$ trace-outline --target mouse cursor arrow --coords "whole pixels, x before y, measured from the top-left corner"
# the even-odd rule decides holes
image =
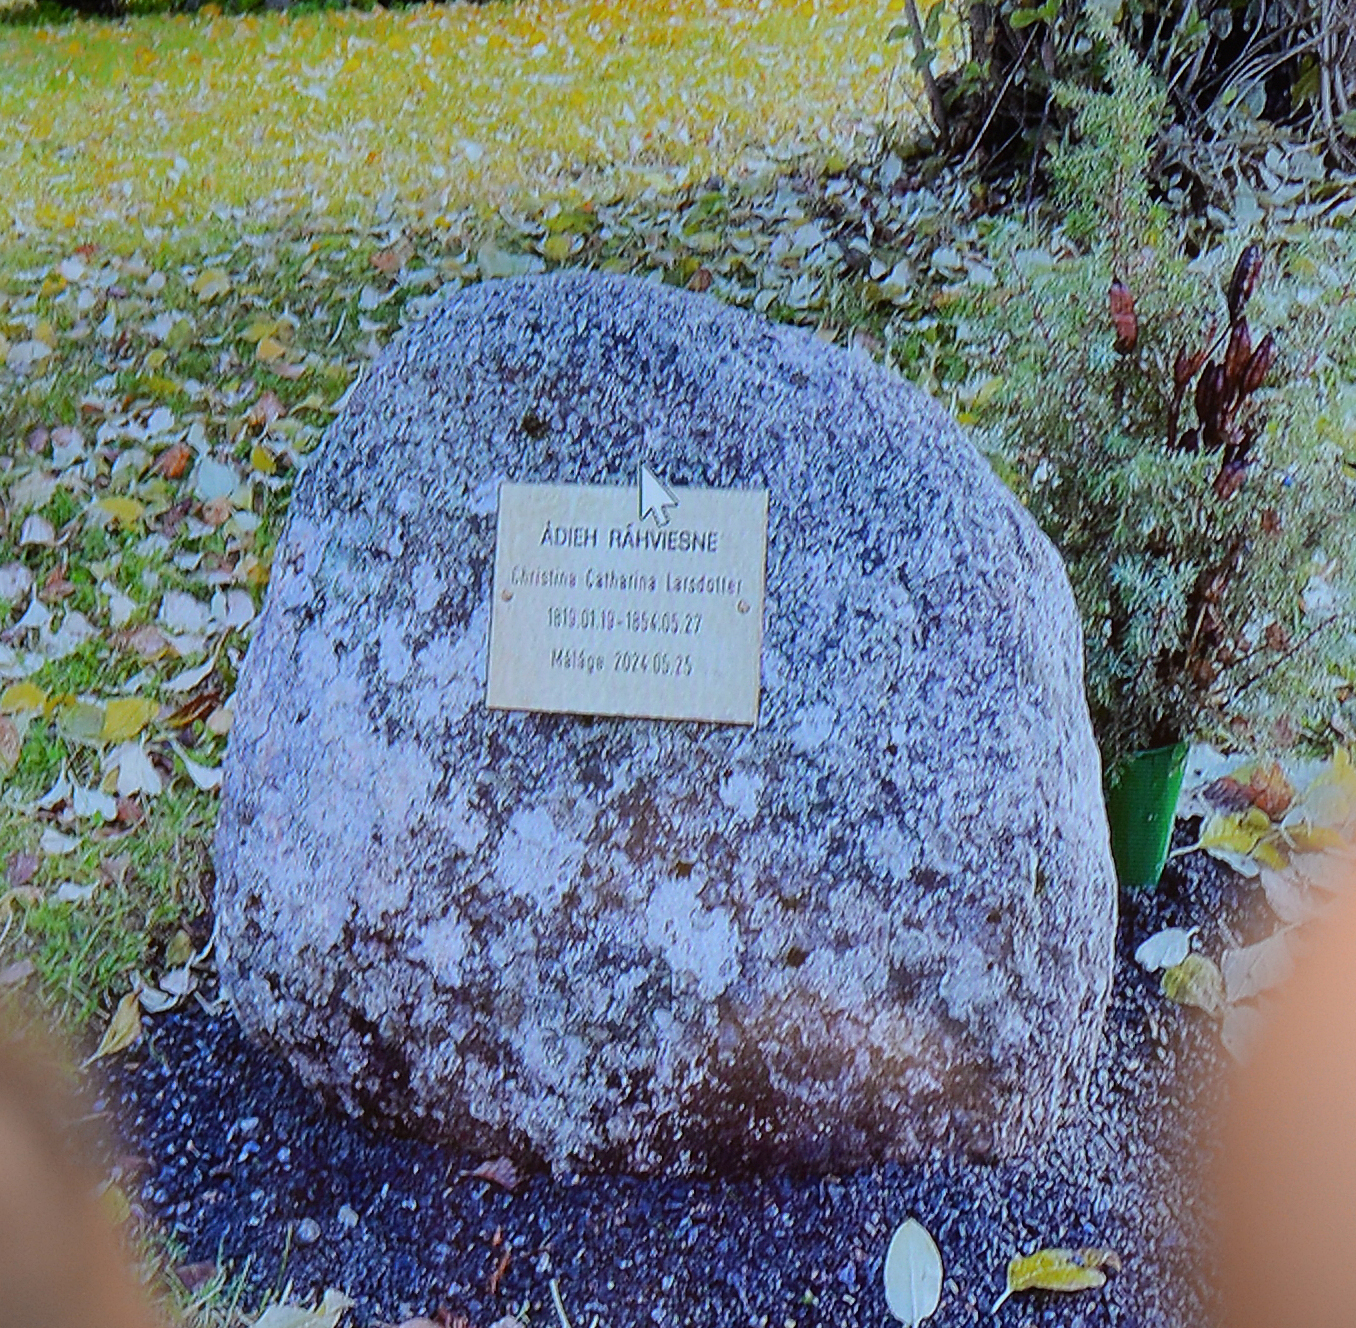
[[[640,475],[640,520],[644,520],[647,515],[653,514],[657,525],[664,528],[669,522],[668,508],[678,506],[678,501],[669,490],[647,465],[642,464]]]

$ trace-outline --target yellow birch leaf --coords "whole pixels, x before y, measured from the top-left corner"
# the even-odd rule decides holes
[[[195,279],[192,289],[201,302],[207,303],[231,290],[231,281],[228,273],[221,269],[206,269]]]
[[[1286,836],[1297,853],[1318,853],[1330,851],[1340,851],[1347,847],[1348,842],[1341,832],[1331,827],[1303,822],[1287,827]],[[0,700],[0,710],[4,710],[4,704]]]
[[[271,363],[281,358],[285,352],[284,346],[275,337],[269,336],[262,339],[256,347],[256,356],[262,363]]]
[[[1176,1003],[1201,1008],[1213,1017],[1223,1018],[1226,1002],[1224,981],[1218,966],[1206,956],[1192,952],[1179,964],[1165,970],[1162,975],[1160,987],[1163,995]]]
[[[253,469],[265,475],[275,475],[277,468],[276,461],[271,453],[261,445],[257,444],[252,449],[250,458]]]
[[[134,738],[158,712],[158,703],[143,697],[128,697],[110,700],[106,706],[100,739],[105,742],[122,743]]]
[[[279,330],[279,324],[277,320],[258,319],[249,324],[242,335],[242,339],[252,343],[257,344],[266,338],[276,336]]]
[[[130,526],[140,519],[145,510],[144,505],[135,499],[121,496],[109,496],[99,500],[97,505],[116,522],[124,526]]]
[[[565,234],[549,235],[542,243],[541,248],[543,256],[555,262],[563,262],[569,258],[572,251],[572,242],[570,237]]]
[[[1105,1268],[1115,1272],[1120,1270],[1121,1262],[1115,1251],[1103,1248],[1087,1248],[1076,1250],[1049,1248],[1024,1256],[1016,1256],[1008,1263],[1006,1288],[990,1313],[995,1313],[1010,1296],[1021,1291],[1035,1289],[1070,1292],[1101,1287],[1106,1282]]]
[[[139,1039],[141,1035],[140,1006],[138,994],[134,991],[126,994],[121,1000],[96,1051],[90,1059],[95,1060],[122,1051]]]
[[[11,714],[40,710],[47,702],[47,694],[42,688],[31,682],[25,681],[11,684],[0,697],[0,713]]]
[[[1199,846],[1207,851],[1215,849],[1246,855],[1251,854],[1259,840],[1272,829],[1272,822],[1259,808],[1251,807],[1246,812],[1233,814],[1215,814],[1210,817],[1203,828]]]

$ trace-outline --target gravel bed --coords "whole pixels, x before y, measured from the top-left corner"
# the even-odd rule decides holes
[[[1211,1152],[1209,1118],[1228,1060],[1208,1016],[1170,1004],[1132,960],[1135,945],[1164,925],[1200,926],[1204,951],[1217,959],[1229,925],[1235,938],[1258,939],[1266,930],[1253,893],[1231,872],[1198,853],[1173,861],[1156,895],[1123,901],[1113,1002],[1091,1092],[1047,1150],[996,1166],[953,1161],[827,1177],[731,1176],[700,1180],[527,1176],[514,1193],[464,1175],[486,1159],[392,1135],[329,1110],[283,1065],[245,1041],[231,1016],[191,1011],[160,1018],[140,1048],[106,1070],[106,1106],[133,1179],[126,1186],[137,1207],[183,1243],[186,1264],[220,1260],[247,1273],[247,1305],[290,1282],[297,1300],[334,1286],[354,1297],[353,1328],[429,1314],[456,1328],[489,1328],[510,1313],[530,1325],[560,1324],[549,1287],[554,1278],[573,1328],[673,1325],[767,1328],[888,1324],[881,1279],[885,1248],[896,1225],[913,1215],[934,1235],[947,1269],[937,1328],[988,1322],[1011,1255],[1046,1245],[1107,1245],[1121,1253],[1125,1269],[1101,1290],[1075,1294],[1025,1293],[1006,1303],[994,1323],[1021,1325],[1203,1326],[1216,1316],[1207,1284],[1209,1206],[1200,1173]]]

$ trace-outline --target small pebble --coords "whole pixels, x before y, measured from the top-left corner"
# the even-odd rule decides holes
[[[310,1217],[301,1220],[296,1227],[296,1240],[303,1245],[312,1245],[320,1239],[321,1231],[319,1223]]]
[[[359,1217],[356,1211],[349,1204],[345,1204],[338,1210],[338,1221],[345,1230],[350,1230],[358,1224]]]

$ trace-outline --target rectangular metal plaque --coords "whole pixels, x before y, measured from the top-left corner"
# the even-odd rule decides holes
[[[638,488],[503,483],[500,487],[486,705],[499,709],[754,724],[758,713],[768,501],[767,490],[724,490],[666,487],[645,467]]]

